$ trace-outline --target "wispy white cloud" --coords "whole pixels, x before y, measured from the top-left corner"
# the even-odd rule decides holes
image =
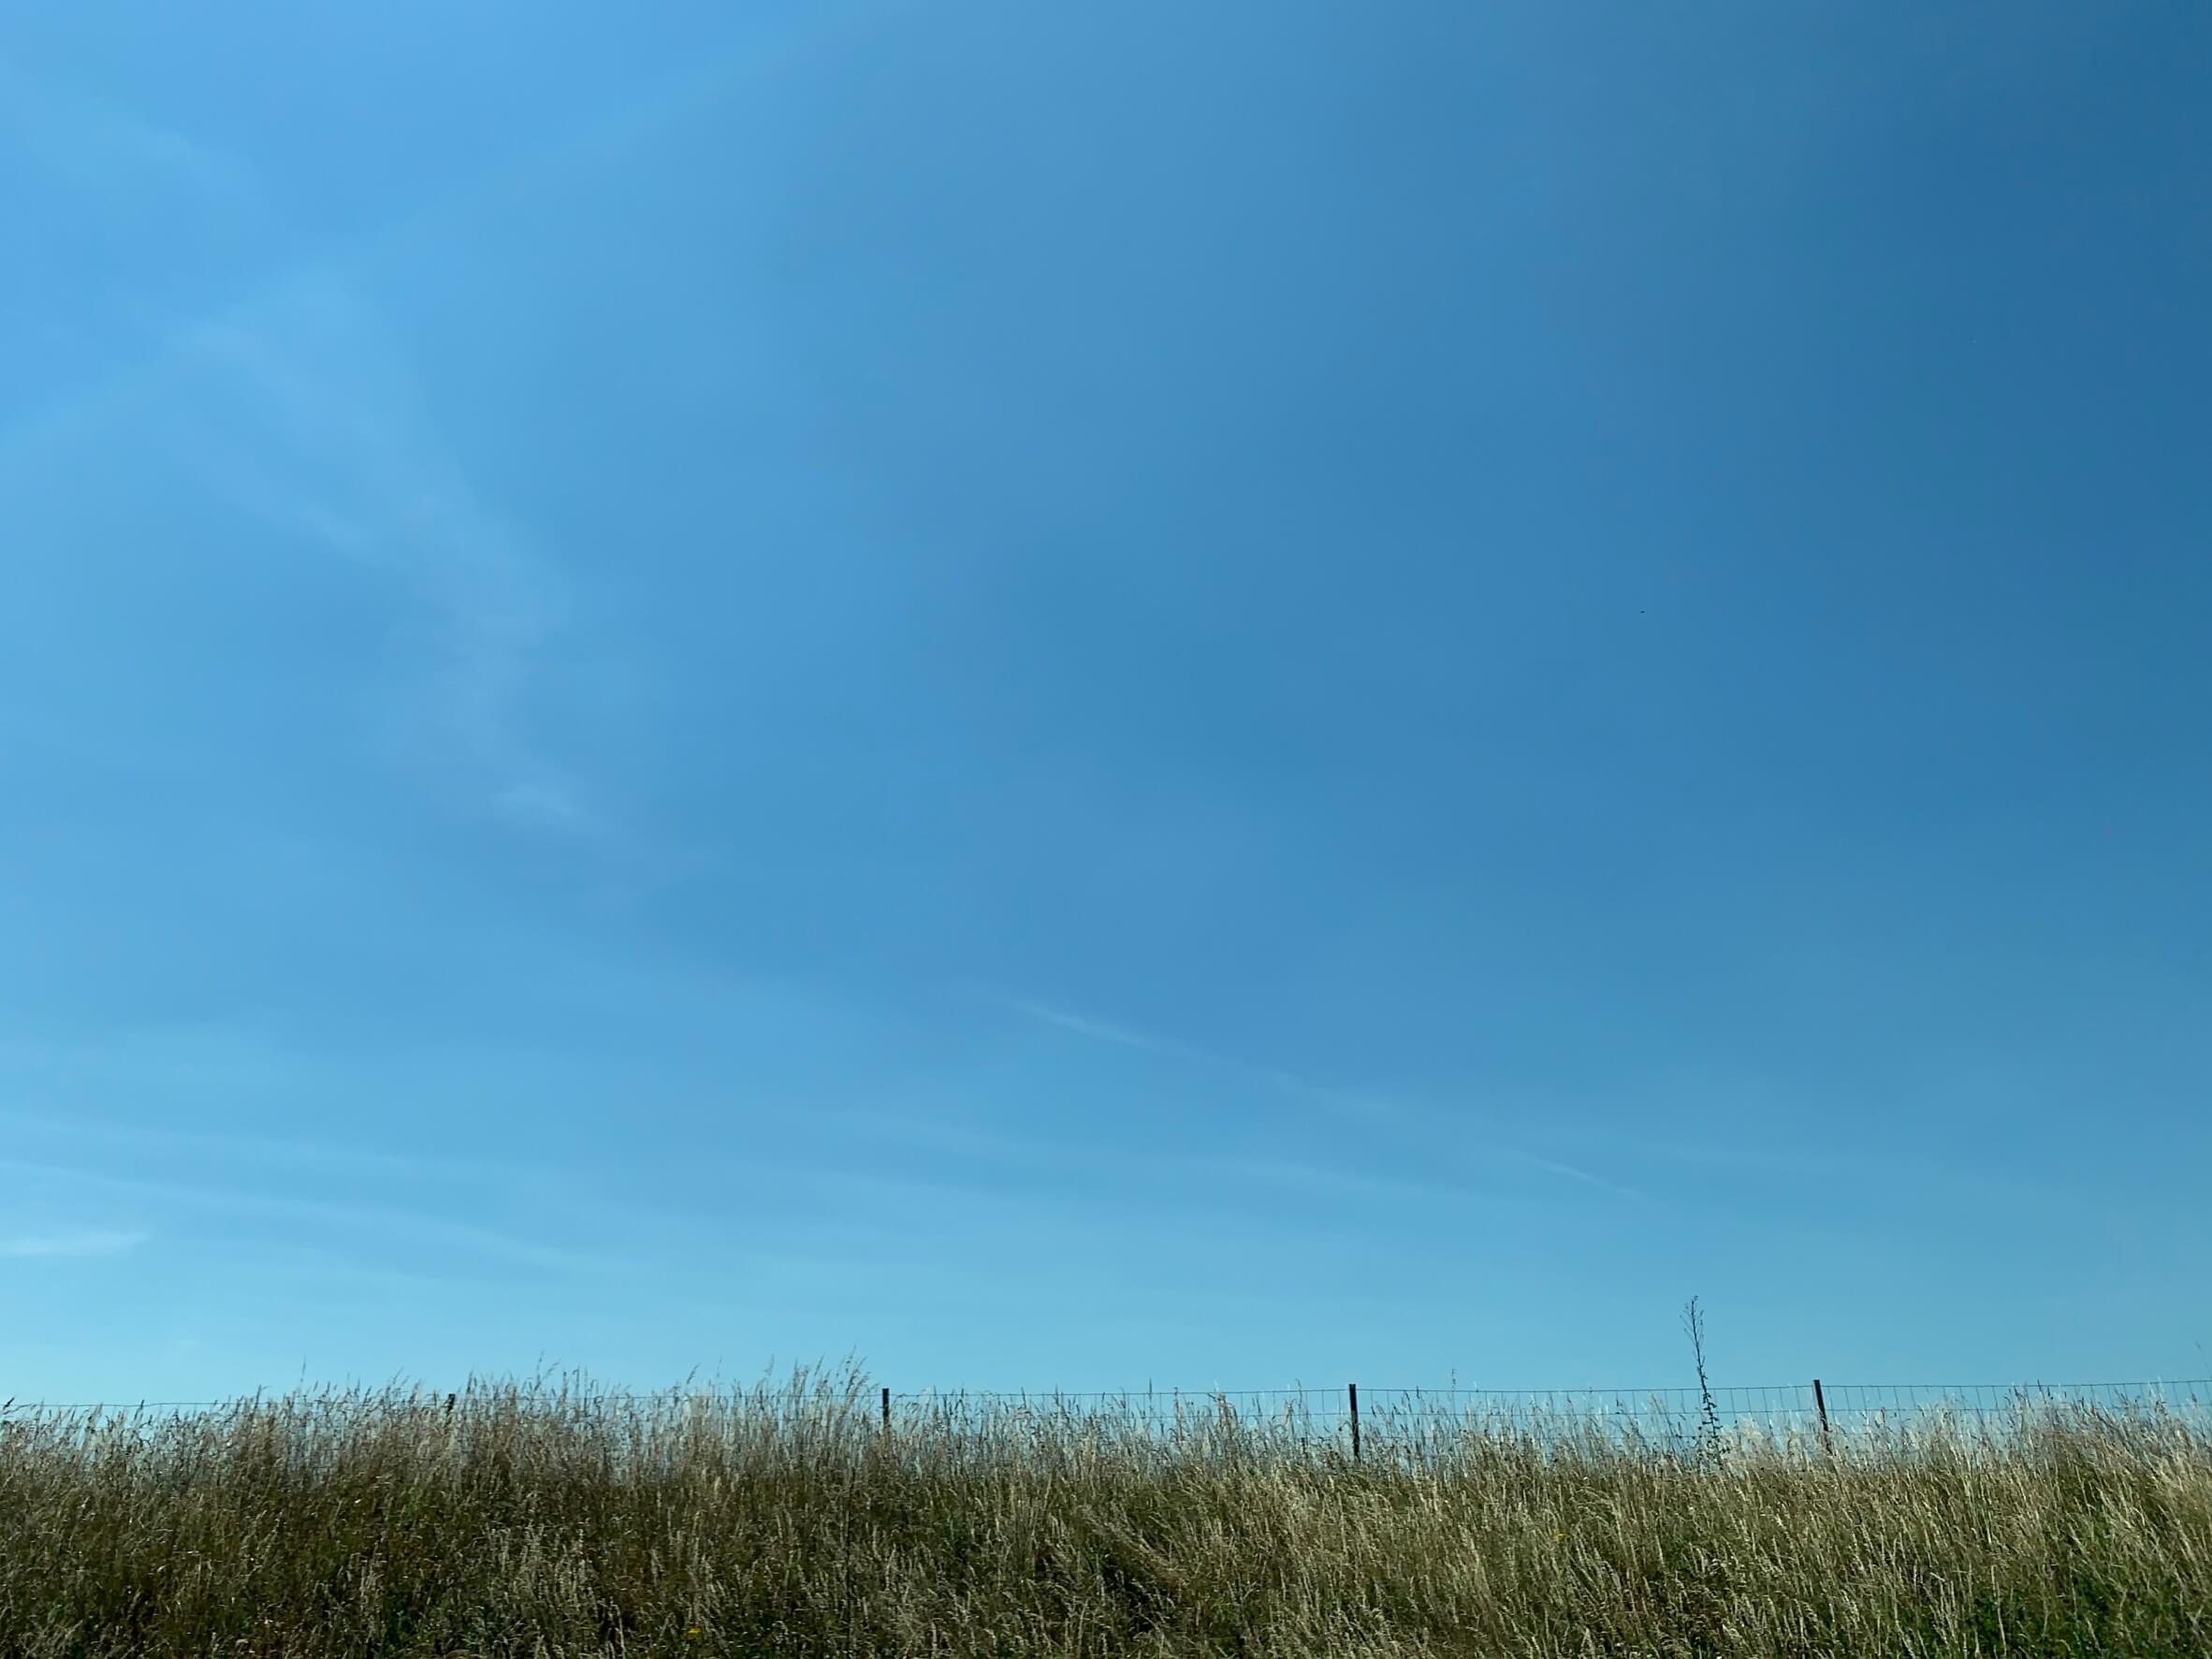
[[[1471,1191],[1465,1185],[1443,1179],[1414,1180],[1384,1175],[1338,1164],[1324,1166],[1288,1157],[1186,1158],[1186,1167],[1212,1174],[1227,1183],[1256,1186],[1311,1196],[1331,1195],[1397,1203],[1413,1202],[1496,1205],[1500,1201],[1493,1191]]]
[[[1763,1190],[1771,1190],[1777,1181],[1798,1181],[1830,1188],[1841,1179],[1860,1191],[1935,1184],[1961,1201],[1970,1196],[2030,1204],[2063,1202],[2065,1189],[1977,1165],[1935,1157],[1917,1148],[1865,1153],[1820,1145],[1758,1144],[1743,1141],[1688,1138],[1660,1139],[1625,1132],[1580,1136],[1620,1157],[1655,1165],[1739,1176]]]
[[[227,1218],[250,1217],[321,1229],[353,1230],[376,1239],[405,1240],[529,1267],[569,1272],[601,1271],[629,1265],[607,1255],[550,1244],[475,1224],[389,1207],[268,1194],[229,1186],[138,1178],[77,1166],[16,1158],[0,1159],[0,1172],[36,1182],[42,1191],[65,1186],[216,1214]]]
[[[414,1181],[437,1180],[452,1183],[497,1184],[504,1188],[526,1183],[548,1186],[568,1180],[570,1171],[519,1161],[471,1159],[298,1138],[173,1128],[97,1119],[76,1113],[61,1116],[12,1108],[0,1108],[0,1119],[13,1133],[76,1147],[103,1146],[156,1156],[191,1151],[238,1162],[289,1169],[323,1168],[345,1173],[378,1173]]]
[[[13,1235],[0,1239],[0,1257],[22,1259],[73,1258],[113,1256],[128,1252],[148,1242],[152,1235],[143,1230],[80,1230],[55,1233]]]
[[[1146,1052],[1168,1054],[1180,1052],[1179,1045],[1089,1016],[1080,1014],[1030,1000],[1011,999],[1011,1006],[1016,1011],[1031,1018],[1083,1036]]]
[[[1093,1016],[1026,998],[1008,997],[1008,1006],[1025,1016],[1084,1038],[1179,1059],[1255,1083],[1336,1114],[1373,1127],[1388,1126],[1416,1132],[1448,1129],[1463,1134],[1473,1122],[1465,1113],[1452,1113],[1319,1084],[1285,1070],[1253,1063]],[[1470,1148],[1482,1156],[1504,1160],[1642,1202],[1651,1201],[1647,1195],[1574,1164],[1521,1149],[1495,1137],[1504,1131],[1486,1125],[1488,1136]]]
[[[90,381],[0,431],[0,474],[42,461],[55,444],[85,436],[171,379],[192,358],[198,327],[254,318],[302,282],[350,272],[357,279],[473,227],[488,211],[536,191],[558,188],[575,170],[603,166],[648,147],[743,89],[837,50],[915,4],[917,0],[880,0],[837,10],[811,7],[786,26],[746,30],[729,44],[621,98],[568,130],[545,136],[477,169],[455,172],[446,183],[387,219],[307,248],[291,247],[247,281],[229,303],[167,332],[155,350],[125,369]],[[89,165],[102,146],[167,164],[177,178],[194,180],[204,200],[244,196],[258,212],[263,202],[253,169],[242,162],[90,94],[39,97],[32,78],[19,70],[0,83],[1,112],[25,126],[25,143],[59,174]]]
[[[558,643],[572,616],[563,582],[524,530],[482,491],[428,413],[408,350],[361,278],[327,271],[250,315],[199,325],[189,336],[196,360],[213,382],[167,433],[222,495],[310,546],[371,568],[393,582],[431,620],[427,648],[391,704],[396,750],[458,762],[481,800],[512,823],[569,833],[589,828],[593,817],[578,778],[550,757],[527,729],[533,691],[558,668]]]
[[[0,56],[0,131],[48,171],[81,192],[107,194],[152,187],[184,190],[202,202],[251,210],[258,201],[251,172],[217,148],[42,68],[35,75],[15,61]]]
[[[398,757],[430,762],[493,813],[518,826],[574,834],[594,821],[582,784],[526,732],[530,701],[554,665],[556,636],[570,618],[560,578],[519,524],[483,492],[427,412],[411,351],[384,313],[367,261],[312,257],[283,267],[226,311],[182,323],[154,318],[166,340],[152,359],[59,400],[0,433],[0,480],[66,444],[138,441],[177,451],[216,494],[311,549],[374,569],[417,613],[403,632],[423,641],[416,662],[386,700],[385,738]],[[182,192],[196,211],[217,204],[255,226],[256,242],[284,246],[284,230],[268,216],[251,169],[109,103],[36,90],[0,64],[0,105],[51,173],[73,182],[155,170],[154,183]]]
[[[1028,1017],[1079,1036],[1191,1062],[1222,1072],[1234,1074],[1342,1114],[1369,1120],[1408,1117],[1408,1108],[1358,1092],[1319,1084],[1287,1071],[1238,1059],[1158,1035],[1142,1032],[1097,1017],[1028,999],[1010,998],[1010,1007]]]
[[[1175,1058],[1273,1087],[1283,1094],[1371,1122],[1450,1133],[1458,1143],[1471,1128],[1483,1137],[1476,1150],[1640,1202],[1655,1201],[1644,1191],[1596,1173],[1566,1158],[1547,1156],[1499,1139],[1510,1129],[1472,1116],[1336,1088],[1092,1015],[1026,998],[1004,997],[1008,1007],[1034,1020],[1085,1039]],[[1658,1138],[1611,1127],[1566,1126],[1549,1137],[1640,1162],[1824,1179],[1847,1170],[1857,1179],[1880,1183],[1939,1176],[1965,1186],[2030,1199],[2048,1197],[2047,1189],[1978,1170],[1941,1167],[1925,1157],[1855,1154],[1846,1150],[1757,1144],[1739,1139]]]
[[[573,621],[559,575],[521,526],[478,486],[429,415],[409,353],[375,301],[381,269],[473,226],[489,206],[559,182],[568,170],[643,149],[747,84],[837,47],[901,7],[880,4],[814,12],[787,27],[755,28],[574,127],[455,179],[380,225],[309,248],[288,246],[250,166],[93,94],[62,94],[0,62],[0,116],[57,177],[147,168],[208,205],[238,210],[280,254],[225,307],[164,330],[160,347],[128,370],[86,384],[0,430],[0,482],[36,471],[62,444],[111,438],[119,418],[167,412],[167,434],[231,502],[313,546],[385,571],[430,617],[437,642],[392,707],[395,747],[424,748],[468,770],[474,800],[511,824],[567,836],[604,829],[604,806],[529,727],[533,694],[557,669],[559,637]],[[210,371],[230,398],[210,396]]]
[[[910,1172],[897,1177],[867,1177],[878,1195],[894,1191],[917,1198],[972,1192],[990,1196],[995,1183],[979,1166],[995,1164],[1050,1178],[1078,1179],[1085,1188],[1096,1188],[1103,1176],[1154,1185],[1163,1178],[1184,1178],[1227,1199],[1244,1187],[1443,1203],[1477,1200],[1489,1207],[1510,1201],[1492,1187],[1478,1192],[1433,1169],[1429,1179],[1408,1179],[1335,1164],[1323,1165],[1285,1157],[1177,1153],[1154,1148],[1084,1143],[872,1110],[845,1110],[824,1114],[823,1120],[883,1142],[961,1157],[968,1167],[952,1179]],[[1585,1182],[1597,1179],[1574,1167],[1506,1149],[1504,1161],[1549,1170],[1564,1178]],[[794,1183],[819,1178],[836,1185],[851,1177],[793,1165],[791,1171]],[[1081,1208],[1092,1199],[1055,1192],[1046,1202],[1064,1212]],[[1102,1214],[1117,1214],[1118,1198],[1096,1196]],[[1064,1027],[1088,1036],[1096,1022],[1080,1022]],[[1603,1182],[1605,1188],[1631,1198],[1642,1196]],[[1152,1047],[1133,1033],[1123,1033],[1142,1047]]]

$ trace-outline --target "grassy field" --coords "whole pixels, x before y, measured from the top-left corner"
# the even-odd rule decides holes
[[[1335,1444],[1201,1413],[1164,1438],[1129,1415],[910,1415],[886,1438],[866,1380],[849,1369],[735,1394],[630,1397],[564,1381],[479,1386],[456,1402],[391,1390],[304,1395],[169,1419],[9,1413],[0,1430],[0,1653],[14,1655],[913,1655],[2212,1654],[2212,1436],[2178,1417],[2083,1411],[2016,1417],[1993,1438],[1982,1428],[1809,1442],[1739,1436],[1697,1447],[1518,1420],[1415,1436],[1375,1423],[1357,1468]]]

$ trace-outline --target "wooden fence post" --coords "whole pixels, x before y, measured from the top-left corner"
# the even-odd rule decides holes
[[[1356,1463],[1361,1460],[1361,1433],[1357,1385],[1353,1383],[1347,1385],[1352,1461]]]
[[[887,1440],[891,1432],[891,1391],[886,1384],[881,1390],[881,1421],[883,1433]]]

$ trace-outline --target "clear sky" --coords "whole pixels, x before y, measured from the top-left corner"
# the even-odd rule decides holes
[[[0,20],[0,1289],[8,1394],[56,1399],[206,1398],[298,1381],[458,1380],[563,1367],[641,1388],[854,1354],[894,1387],[1670,1386],[1690,1381],[1681,1304],[1704,1297],[1716,1381],[2045,1381],[2212,1375],[2212,11],[2171,5],[1015,3],[804,5],[72,0]]]

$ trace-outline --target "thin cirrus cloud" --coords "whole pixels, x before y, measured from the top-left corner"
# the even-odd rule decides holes
[[[1567,1140],[1648,1163],[1826,1179],[1844,1170],[1864,1182],[1949,1181],[1958,1187],[2030,1203],[2052,1197],[2046,1186],[1999,1176],[1986,1169],[1949,1164],[1925,1156],[1862,1155],[1828,1148],[1801,1151],[1761,1147],[1741,1142],[1643,1137],[1609,1125],[1604,1128],[1567,1128],[1556,1132]],[[1029,1018],[1084,1039],[1180,1059],[1254,1081],[1328,1110],[1409,1128],[1423,1123],[1457,1136],[1473,1121],[1464,1113],[1428,1113],[1421,1108],[1332,1088],[1273,1069],[1257,1066],[1090,1015],[1028,999],[1004,998],[1011,1008]],[[1603,1177],[1575,1163],[1486,1139],[1479,1147],[1485,1154],[1643,1203],[1661,1202],[1647,1192]]]
[[[248,171],[218,151],[109,99],[68,84],[50,73],[32,74],[11,60],[0,56],[0,129],[50,173],[77,190],[108,195],[119,190],[180,184],[204,204],[246,210],[257,206],[258,196]]]
[[[550,1184],[565,1177],[557,1166],[450,1157],[432,1154],[403,1153],[306,1139],[188,1129],[0,1109],[0,1122],[18,1134],[43,1138],[71,1147],[101,1146],[151,1157],[171,1157],[180,1153],[195,1153],[238,1162],[291,1169],[313,1168],[468,1185],[488,1182]]]
[[[247,163],[109,100],[46,88],[0,59],[0,109],[36,164],[59,182],[121,174],[249,229],[255,244],[279,251],[227,305],[184,320],[157,318],[157,349],[122,371],[94,378],[0,428],[0,483],[34,472],[60,447],[112,441],[116,422],[153,412],[163,441],[184,449],[203,482],[232,505],[327,553],[365,562],[391,576],[436,620],[436,655],[396,692],[389,707],[397,747],[417,753],[422,735],[472,780],[460,787],[517,828],[569,837],[604,832],[604,813],[582,779],[526,731],[532,692],[558,671],[557,647],[575,623],[558,570],[520,526],[475,484],[423,410],[414,363],[375,300],[376,272],[405,253],[465,229],[488,206],[560,181],[575,166],[632,150],[741,87],[835,47],[898,5],[847,7],[745,36],[594,117],[459,178],[382,223],[313,248],[291,245]],[[228,419],[209,420],[208,376],[227,395]]]
[[[0,119],[11,119],[25,150],[51,175],[63,180],[95,164],[108,179],[118,161],[140,180],[150,175],[191,191],[196,210],[222,204],[238,208],[281,252],[238,287],[230,302],[165,327],[155,349],[117,371],[96,376],[0,428],[0,477],[47,459],[53,445],[85,436],[174,376],[193,357],[199,329],[263,315],[300,284],[349,272],[357,281],[411,251],[466,231],[484,211],[535,189],[560,186],[577,167],[609,160],[646,144],[724,96],[842,42],[870,18],[893,14],[901,4],[852,8],[844,18],[811,17],[776,36],[750,36],[591,118],[473,171],[458,171],[447,184],[395,215],[311,247],[285,246],[252,167],[189,136],[148,121],[110,100],[47,91],[34,97],[23,71],[0,59]]]
[[[1419,1108],[1314,1083],[1296,1074],[1245,1061],[1122,1026],[1114,1022],[1027,998],[1004,998],[1011,1009],[1028,1018],[1082,1038],[1178,1059],[1256,1083],[1333,1113],[1354,1117],[1368,1124],[1390,1124],[1408,1128],[1424,1123],[1446,1123],[1463,1131],[1469,1121],[1463,1113],[1446,1119]],[[1640,1202],[1651,1202],[1648,1195],[1567,1162],[1487,1139],[1478,1147],[1483,1154]]]
[[[1332,1111],[1367,1119],[1399,1119],[1409,1115],[1406,1107],[1357,1093],[1316,1084],[1294,1074],[1215,1054],[1168,1038],[1139,1031],[1099,1017],[1028,999],[1009,998],[1009,1006],[1028,1018],[1090,1040],[1191,1062],[1213,1070],[1233,1073]]]
[[[45,1191],[65,1186],[236,1219],[246,1217],[320,1231],[366,1235],[381,1244],[401,1240],[521,1267],[568,1273],[610,1270],[627,1265],[607,1255],[554,1245],[484,1226],[386,1206],[271,1195],[228,1186],[123,1176],[65,1164],[9,1158],[0,1160],[0,1175],[33,1182]]]
[[[158,348],[121,372],[93,378],[0,427],[0,488],[86,445],[113,446],[121,427],[182,456],[202,484],[222,500],[312,549],[370,566],[402,589],[430,620],[436,645],[387,703],[395,749],[444,755],[480,800],[511,824],[571,836],[596,827],[583,782],[525,733],[531,692],[558,669],[556,645],[572,619],[560,575],[520,525],[479,488],[423,409],[415,362],[376,299],[375,269],[400,245],[456,226],[468,210],[530,179],[531,167],[495,168],[346,244],[303,249],[288,239],[250,166],[108,101],[48,91],[28,96],[29,79],[0,61],[0,105],[34,164],[58,182],[125,176],[199,215],[216,210],[278,255],[229,304],[187,319],[153,315]],[[634,142],[642,116],[670,119],[731,75],[729,63],[701,83],[657,95],[586,131],[593,143]],[[159,300],[138,296],[136,309],[159,313]]]
[[[24,1234],[0,1238],[0,1257],[22,1259],[47,1259],[117,1256],[133,1251],[149,1241],[153,1234],[144,1230],[86,1230],[61,1232]]]
[[[423,411],[411,360],[362,280],[334,271],[301,281],[256,315],[198,325],[189,334],[193,364],[212,378],[228,418],[209,431],[201,405],[193,420],[175,419],[167,435],[189,453],[203,481],[234,505],[323,552],[369,566],[400,585],[436,619],[437,645],[394,702],[394,736],[412,750],[421,738],[466,766],[501,814],[519,826],[574,834],[593,824],[581,782],[530,737],[526,729],[532,689],[557,669],[557,647],[572,618],[562,581],[525,531],[480,489]]]
[[[444,752],[503,818],[532,829],[575,833],[591,822],[579,782],[523,735],[525,706],[567,614],[558,575],[518,526],[481,491],[423,410],[411,357],[381,312],[363,261],[321,257],[282,267],[228,310],[165,328],[166,342],[153,358],[61,397],[0,434],[0,483],[59,448],[114,444],[120,429],[182,456],[215,495],[319,552],[358,561],[386,575],[433,618],[434,652],[392,700],[393,735],[406,751]],[[86,169],[110,175],[119,158],[148,187],[254,226],[256,244],[283,247],[285,238],[249,167],[102,101],[9,97],[34,159],[63,182]],[[23,78],[0,75],[0,92]]]

